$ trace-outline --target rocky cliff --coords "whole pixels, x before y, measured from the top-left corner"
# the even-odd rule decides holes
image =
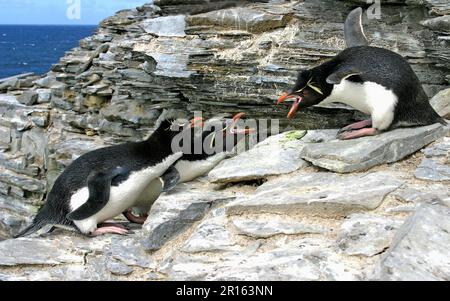
[[[388,132],[377,137],[346,141],[335,141],[335,129],[363,116],[347,107],[318,107],[305,110],[290,124],[284,118],[286,111],[273,105],[275,99],[295,78],[296,70],[320,63],[344,48],[343,21],[348,12],[367,1],[336,1],[316,0],[294,1],[160,1],[131,10],[121,11],[101,23],[95,35],[80,41],[80,46],[70,51],[43,77],[27,76],[0,82],[0,174],[0,239],[7,239],[27,223],[45,199],[45,195],[57,175],[79,155],[102,146],[145,137],[163,110],[174,110],[182,114],[201,109],[206,117],[245,110],[250,118],[280,118],[283,129],[291,127],[299,130],[271,137],[250,151],[225,161],[204,178],[182,185],[156,202],[144,227],[125,237],[111,236],[89,239],[61,230],[49,236],[3,241],[0,245],[0,279],[240,279],[244,280],[347,279],[450,279],[450,259],[446,246],[450,241],[449,208],[449,129],[439,125]],[[440,114],[450,119],[450,98],[449,5],[447,1],[382,1],[381,19],[364,19],[366,32],[372,44],[392,49],[408,59]]]

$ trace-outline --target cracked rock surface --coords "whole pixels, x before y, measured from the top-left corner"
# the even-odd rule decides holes
[[[0,242],[0,280],[85,280],[89,279],[116,280],[122,279],[151,280],[364,280],[377,279],[402,280],[411,279],[448,280],[450,275],[447,263],[450,259],[445,243],[450,237],[447,223],[449,211],[450,193],[448,182],[417,178],[415,171],[428,158],[446,158],[448,147],[448,137],[443,137],[406,159],[390,164],[382,164],[363,172],[342,174],[321,170],[311,164],[303,164],[291,173],[265,176],[264,181],[251,182],[244,180],[226,184],[211,182],[208,176],[178,186],[172,191],[161,196],[151,208],[147,222],[142,227],[128,224],[133,229],[126,236],[110,235],[88,238],[66,230],[57,230],[50,234]],[[281,134],[264,142],[263,147],[282,147],[287,134]],[[310,136],[329,137],[330,131],[311,131]],[[296,137],[292,143],[301,143],[302,138]],[[328,143],[326,139],[320,139],[313,143]],[[215,168],[223,170],[226,161]],[[251,151],[244,156],[253,160]],[[238,160],[240,155],[228,160]]]

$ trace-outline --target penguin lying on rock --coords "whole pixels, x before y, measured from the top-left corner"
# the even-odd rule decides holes
[[[26,236],[48,225],[73,227],[84,234],[95,236],[107,233],[126,234],[127,230],[123,225],[104,222],[144,202],[149,209],[153,202],[150,198],[157,197],[162,190],[169,190],[180,180],[189,179],[184,169],[174,164],[184,156],[189,160],[205,160],[208,156],[184,153],[178,149],[173,149],[172,141],[188,130],[188,135],[203,124],[193,120],[187,130],[183,126],[173,130],[173,122],[164,119],[147,140],[141,142],[127,143],[95,150],[81,156],[69,165],[57,179],[48,195],[47,200],[34,219],[31,225],[14,237]],[[249,129],[228,131],[226,126],[224,133],[242,134],[249,133]],[[151,190],[155,188],[154,182],[165,182],[157,193]],[[216,132],[212,130],[201,134],[205,138],[211,136]]]
[[[361,20],[362,8],[357,8],[349,14],[345,24],[345,35],[348,48],[344,50],[330,60],[314,68],[300,72],[293,88],[281,95],[277,102],[279,104],[290,98],[294,98],[293,104],[288,114],[288,118],[292,118],[298,109],[304,108],[318,104],[337,102],[343,103],[371,116],[370,119],[352,124],[341,129],[338,135],[338,139],[351,139],[366,136],[376,135],[382,131],[400,127],[428,125],[438,123],[446,124],[445,120],[438,115],[431,106],[418,78],[406,60],[398,54],[386,49],[368,46],[368,42],[364,35]]]

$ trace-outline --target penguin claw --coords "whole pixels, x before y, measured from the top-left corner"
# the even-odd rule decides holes
[[[377,129],[373,128],[362,128],[362,129],[344,132],[340,134],[338,134],[337,138],[341,140],[348,140],[362,137],[369,136],[373,136],[378,134],[379,132]]]
[[[338,131],[338,135],[342,134],[342,133],[351,131],[358,130],[372,126],[372,121],[371,119],[367,119],[367,120],[360,121],[349,125],[342,128]]]
[[[140,216],[136,216],[131,212],[133,211],[129,210],[123,213],[123,214],[127,219],[129,221],[132,223],[140,224],[144,224],[146,220],[148,217],[148,215]]]
[[[345,126],[347,127],[340,128],[337,133],[338,136],[342,134],[343,133],[350,131],[350,129],[346,128],[349,126]]]
[[[111,225],[113,226],[105,226],[98,228],[93,232],[91,234],[92,237],[94,237],[106,234],[114,234],[125,235],[129,233],[129,232],[126,228],[117,226],[115,225]]]

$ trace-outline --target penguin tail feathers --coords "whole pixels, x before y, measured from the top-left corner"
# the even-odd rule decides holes
[[[439,123],[445,126],[449,125],[449,124],[446,119],[441,116],[433,109],[432,110],[432,122],[430,123]]]
[[[33,220],[32,224],[27,227],[19,233],[18,234],[13,236],[13,238],[18,238],[23,237],[29,235],[38,231],[48,223],[40,219],[39,221]]]
[[[444,118],[440,117],[441,118],[437,121],[440,123],[445,126],[449,125],[449,124]]]
[[[52,209],[48,206],[47,202],[40,210],[34,218],[31,224],[19,233],[12,237],[17,238],[27,236],[34,233],[38,231],[45,226],[51,224],[57,224],[60,222],[53,218],[51,217],[55,215],[51,213]]]

